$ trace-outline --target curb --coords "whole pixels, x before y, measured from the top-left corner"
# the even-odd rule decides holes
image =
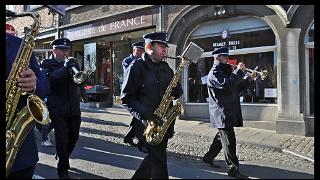
[[[299,152],[292,150],[290,150],[285,148],[281,150],[283,151],[282,152],[291,154],[295,156],[299,157],[312,162],[314,163],[314,159],[303,154]]]

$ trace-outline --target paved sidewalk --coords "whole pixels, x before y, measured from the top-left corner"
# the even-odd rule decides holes
[[[308,160],[314,162],[314,137],[309,137],[301,136],[286,134],[278,134],[274,131],[247,127],[242,127],[240,128],[236,127],[235,132],[238,144],[249,144],[258,146],[263,147],[276,149],[286,153],[290,153],[296,156],[298,156]],[[205,122],[204,121],[188,120],[177,120],[176,122],[175,131],[177,132],[194,133],[205,136],[209,136],[213,137],[217,132],[217,128],[211,128],[210,125],[209,120]]]
[[[298,156],[307,160],[314,162],[314,137],[309,137],[301,136],[286,134],[278,134],[274,131],[269,130],[265,130],[247,127],[240,128],[235,128],[236,135],[238,144],[247,144],[254,145],[267,148],[271,148],[279,150],[283,152]],[[202,120],[176,120],[175,131],[177,133],[183,133],[196,134],[201,136],[212,137],[212,139],[218,130],[210,127],[209,120],[206,121]],[[117,118],[124,120],[123,115],[126,115],[126,121],[131,120],[130,114],[124,109],[120,106],[115,105],[111,108],[83,108],[83,110],[95,113],[104,112],[110,112],[108,113],[103,113],[106,119],[110,118],[112,119]],[[116,115],[120,115],[118,118]]]

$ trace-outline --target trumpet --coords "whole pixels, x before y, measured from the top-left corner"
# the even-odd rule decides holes
[[[83,71],[76,70],[78,69],[73,66],[72,68],[71,66],[71,71],[70,71],[73,76],[73,80],[76,84],[80,84],[86,80],[87,76],[85,72]],[[73,58],[73,57],[66,58],[65,56],[65,61],[67,61]]]
[[[268,75],[268,71],[266,70],[262,70],[261,72],[257,71],[258,67],[257,65],[253,70],[248,68],[246,68],[245,67],[244,72],[248,72],[250,73],[249,76],[254,77],[258,74],[260,75],[261,79],[261,80],[265,80],[266,79]],[[236,68],[237,68],[237,65],[226,63],[228,64]]]
[[[79,71],[74,67],[70,68],[72,69],[73,75],[73,79],[76,84],[80,84],[86,80],[86,76],[85,72],[81,71]]]

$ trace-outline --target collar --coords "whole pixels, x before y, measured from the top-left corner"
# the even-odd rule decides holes
[[[132,56],[129,58],[134,59],[139,59],[139,58],[133,55],[133,54],[129,55]]]
[[[147,53],[143,53],[141,59],[144,61],[147,68],[152,68],[152,61],[149,57]]]
[[[64,63],[56,58],[56,57],[52,56],[52,59],[59,63]]]

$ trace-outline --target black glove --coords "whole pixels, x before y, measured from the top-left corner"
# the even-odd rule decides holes
[[[72,59],[68,59],[64,64],[64,66],[68,68],[69,69],[72,67],[76,66],[76,62],[74,58],[70,58]]]

